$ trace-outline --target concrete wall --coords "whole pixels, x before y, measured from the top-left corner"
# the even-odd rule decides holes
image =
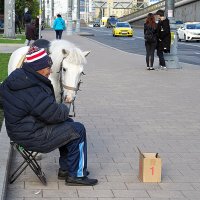
[[[200,22],[200,1],[197,1],[192,3],[176,8],[175,11],[175,18],[176,20],[180,20],[184,22],[191,21],[196,21]]]
[[[184,22],[193,21],[200,22],[200,0],[195,1],[197,2],[193,2],[179,7],[175,8],[175,20],[180,20]],[[141,19],[137,21],[135,21],[131,23],[129,23],[136,27],[143,27],[145,20],[145,18]]]

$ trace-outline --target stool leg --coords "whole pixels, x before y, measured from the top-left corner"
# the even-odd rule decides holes
[[[23,171],[27,168],[28,164],[25,157],[23,153],[23,150],[22,152],[19,148],[18,150],[18,145],[15,143],[11,143],[12,147],[20,153],[24,159],[24,160],[17,168],[10,177],[9,179],[9,183],[11,184],[21,175]],[[21,167],[24,166],[23,168]]]
[[[13,173],[10,177],[9,179],[9,183],[11,184],[20,176],[23,171],[27,168],[28,164],[26,164],[21,170],[21,167],[27,162],[25,161],[20,165],[19,166]]]
[[[36,151],[35,155],[34,152],[30,152],[21,147],[15,143],[10,144],[19,152],[24,159],[24,160],[21,164],[14,172],[11,176],[9,180],[10,184],[14,182],[26,168],[28,165],[37,176],[44,185],[46,185],[46,178],[44,173],[41,169],[41,168],[37,162],[35,158],[36,157],[38,153]],[[22,167],[24,164],[25,166],[22,169]]]
[[[33,171],[38,177],[43,184],[46,185],[46,178],[44,173],[41,169],[41,168],[37,162],[35,158],[36,157],[38,153],[37,152],[34,156],[32,151],[31,153],[25,150],[24,152],[28,158],[28,164]]]

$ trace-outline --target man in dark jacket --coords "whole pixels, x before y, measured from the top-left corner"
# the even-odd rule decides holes
[[[31,23],[32,19],[32,18],[31,14],[29,10],[27,10],[24,15],[24,19],[23,17],[24,21],[25,29],[25,34],[26,32],[27,26]]]
[[[156,13],[157,17],[159,21],[158,20],[157,31],[158,35],[157,50],[157,54],[159,58],[159,61],[160,67],[166,69],[166,66],[163,52],[166,53],[170,53],[171,37],[169,21],[164,15],[164,11],[162,10],[158,10]]]
[[[26,13],[25,11],[24,18],[24,23],[27,24],[31,23],[32,17],[30,12],[29,9]]]
[[[16,70],[11,73],[1,86],[0,90],[3,96],[3,104],[7,133],[11,140],[21,145],[28,150],[44,153],[47,153],[59,148],[60,154],[59,162],[60,166],[58,177],[60,179],[65,179],[67,185],[94,185],[97,183],[97,179],[89,179],[87,176],[89,172],[87,170],[87,151],[86,130],[82,124],[74,121],[68,117],[69,111],[68,107],[63,104],[56,103],[52,84],[48,78],[51,72],[51,67],[52,63],[51,59],[47,54],[45,50],[35,46],[30,48],[27,54],[22,68]]]
[[[15,14],[15,32],[17,35],[17,27],[18,29],[20,34],[22,34],[21,31],[20,26],[20,22],[19,18],[17,14]]]

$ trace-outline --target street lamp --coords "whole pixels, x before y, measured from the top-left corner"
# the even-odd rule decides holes
[[[174,13],[174,4],[175,4],[174,0],[165,0],[165,5],[167,16],[170,22],[171,36],[171,43],[170,54],[165,54],[165,59],[167,67],[168,68],[180,69],[181,67],[179,63],[179,62],[177,54],[178,43],[177,38],[177,31],[175,22]]]
[[[41,17],[42,13],[42,0],[39,0],[39,39],[41,39],[41,29],[42,15]]]
[[[72,35],[72,0],[68,0],[68,9],[67,24],[67,35]]]
[[[76,31],[75,29],[76,33],[78,33],[80,32],[80,0],[77,0],[77,13],[76,26]]]

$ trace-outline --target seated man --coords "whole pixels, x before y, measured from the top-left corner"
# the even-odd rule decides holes
[[[58,177],[60,179],[65,179],[67,185],[94,185],[99,181],[96,179],[91,179],[87,177],[88,173],[87,168],[87,151],[86,130],[82,124],[74,121],[67,116],[69,112],[68,107],[63,104],[56,103],[52,84],[48,78],[51,72],[52,61],[44,49],[33,46],[29,50],[22,68],[14,70],[3,83],[0,88],[3,96],[3,104],[7,133],[11,140],[21,145],[28,150],[35,151],[43,153],[47,153],[59,148],[60,154],[59,162],[60,166]]]

